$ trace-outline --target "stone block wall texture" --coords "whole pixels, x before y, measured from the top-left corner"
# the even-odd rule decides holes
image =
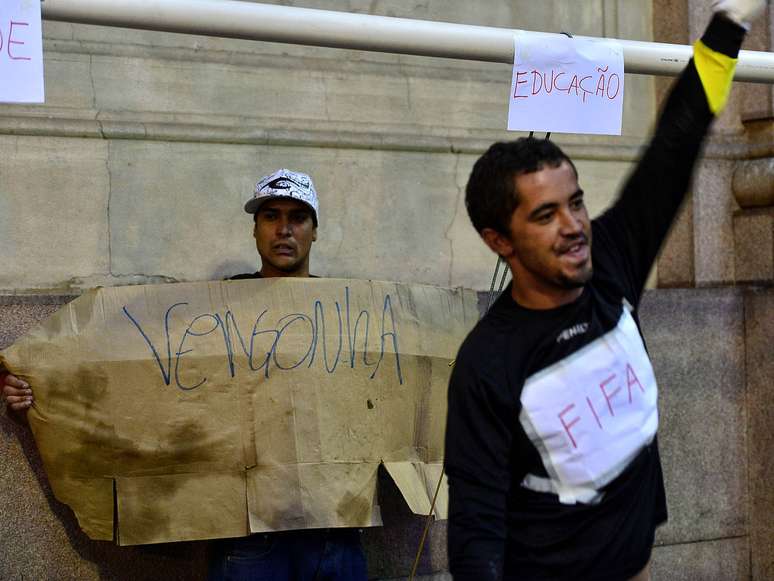
[[[653,557],[653,579],[720,581],[743,579],[768,580],[774,573],[772,465],[770,461],[772,413],[772,330],[774,326],[774,289],[727,289],[652,290],[646,293],[641,310],[643,329],[660,386],[660,442],[671,520],[658,531]],[[28,429],[0,416],[0,572],[0,579],[203,579],[206,561],[206,542],[175,543],[140,547],[117,547],[111,543],[90,541],[79,529],[70,509],[53,498],[34,443]],[[425,522],[411,513],[387,475],[380,474],[380,501],[385,527],[364,530],[363,541],[368,556],[370,576],[375,579],[407,578]],[[0,349],[73,296],[7,296],[0,297]],[[445,521],[432,525],[418,571],[429,578],[442,579],[447,566]]]
[[[752,551],[751,567],[753,579],[774,579],[774,485],[774,463],[771,458],[774,447],[774,407],[772,403],[774,399],[774,358],[772,354],[772,338],[774,326],[774,291],[750,291],[745,298],[746,361],[749,419],[749,467],[751,500],[749,509],[750,519],[750,540]]]
[[[511,74],[509,65],[317,48],[44,22],[46,105],[0,105],[0,291],[67,291],[102,285],[217,278],[259,268],[248,216],[241,209],[258,177],[285,165],[312,174],[321,196],[320,233],[312,255],[312,269],[318,275],[395,280],[485,289],[495,262],[469,223],[461,195],[473,162],[490,143],[519,135],[504,131]],[[493,26],[645,40],[652,38],[651,3],[605,0],[579,2],[514,0],[471,2],[463,0],[372,1],[361,0],[299,0],[288,5]],[[624,131],[623,137],[554,136],[577,160],[592,211],[597,213],[610,202],[645,140],[654,113],[653,77],[626,75]]]
[[[757,210],[750,210],[738,212],[734,217],[734,232],[736,265],[736,277],[739,282],[754,283],[760,283],[774,280],[774,206]]]

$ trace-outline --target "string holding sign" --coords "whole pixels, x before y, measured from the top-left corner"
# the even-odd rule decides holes
[[[623,52],[619,43],[606,40],[599,41],[520,31],[514,35],[514,62],[509,104],[508,130],[531,130],[551,132],[605,134],[620,135],[623,106],[624,85]]]

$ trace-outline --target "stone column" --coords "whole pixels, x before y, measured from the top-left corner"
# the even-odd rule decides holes
[[[774,321],[774,292],[770,289],[758,289],[746,290],[745,308],[747,397],[748,414],[749,520],[750,557],[752,580],[774,579],[774,489],[774,465],[771,460],[774,449],[774,436],[771,429],[774,424],[774,409],[771,404],[774,397],[772,345]]]
[[[657,275],[659,287],[693,287],[695,278],[694,269],[693,218],[692,203],[690,194],[674,225],[658,260]],[[653,6],[654,20],[654,41],[675,44],[686,44],[690,43],[689,30],[688,0],[654,0]],[[669,77],[656,77],[656,91],[658,103],[663,103],[665,97],[674,80]]]
[[[743,124],[747,159],[738,160],[734,166],[732,182],[733,195],[739,208],[734,214],[733,220],[735,267],[735,280],[739,283],[772,282],[774,276],[774,84],[741,83],[739,87],[739,101],[740,117]],[[773,46],[774,26],[771,3],[769,3],[768,11],[755,23],[745,42],[745,48],[752,50],[771,51]]]
[[[757,159],[740,161],[736,164],[733,177],[733,194],[740,208],[733,216],[734,242],[734,250],[736,261],[736,281],[742,283],[761,283],[774,281],[774,155]],[[774,137],[774,122],[770,120],[765,124],[770,135]]]
[[[660,287],[714,286],[771,279],[772,249],[765,244],[765,237],[771,240],[770,224],[772,211],[764,209],[772,203],[760,201],[767,187],[771,188],[774,124],[774,86],[769,84],[735,83],[726,109],[715,123],[705,154],[698,167],[688,200],[672,231],[658,262],[658,283]],[[662,42],[683,43],[692,42],[701,35],[711,16],[711,4],[697,0],[676,2],[656,1],[655,39]],[[770,8],[756,19],[742,47],[748,50],[771,51],[774,25]],[[671,80],[659,80],[658,93],[662,99]]]

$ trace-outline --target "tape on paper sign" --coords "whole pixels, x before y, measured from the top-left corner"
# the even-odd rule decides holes
[[[619,43],[612,41],[571,38],[561,35],[519,31],[514,36],[514,63],[509,103],[508,130],[620,135],[623,109],[624,81],[623,50]]]
[[[41,4],[39,0],[7,0],[0,3],[0,102],[11,103],[44,103],[44,87],[41,15]]]

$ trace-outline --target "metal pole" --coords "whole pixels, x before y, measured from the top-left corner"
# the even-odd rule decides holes
[[[513,30],[508,29],[280,6],[230,0],[42,0],[43,18],[50,20],[171,32],[360,50],[507,63],[513,63]],[[659,43],[617,40],[623,47],[625,72],[673,76],[679,74],[692,54],[691,46]],[[774,82],[774,53],[741,50],[735,80],[768,83]],[[530,34],[554,36],[548,33],[535,32]],[[593,40],[603,40],[595,37],[575,37]]]

